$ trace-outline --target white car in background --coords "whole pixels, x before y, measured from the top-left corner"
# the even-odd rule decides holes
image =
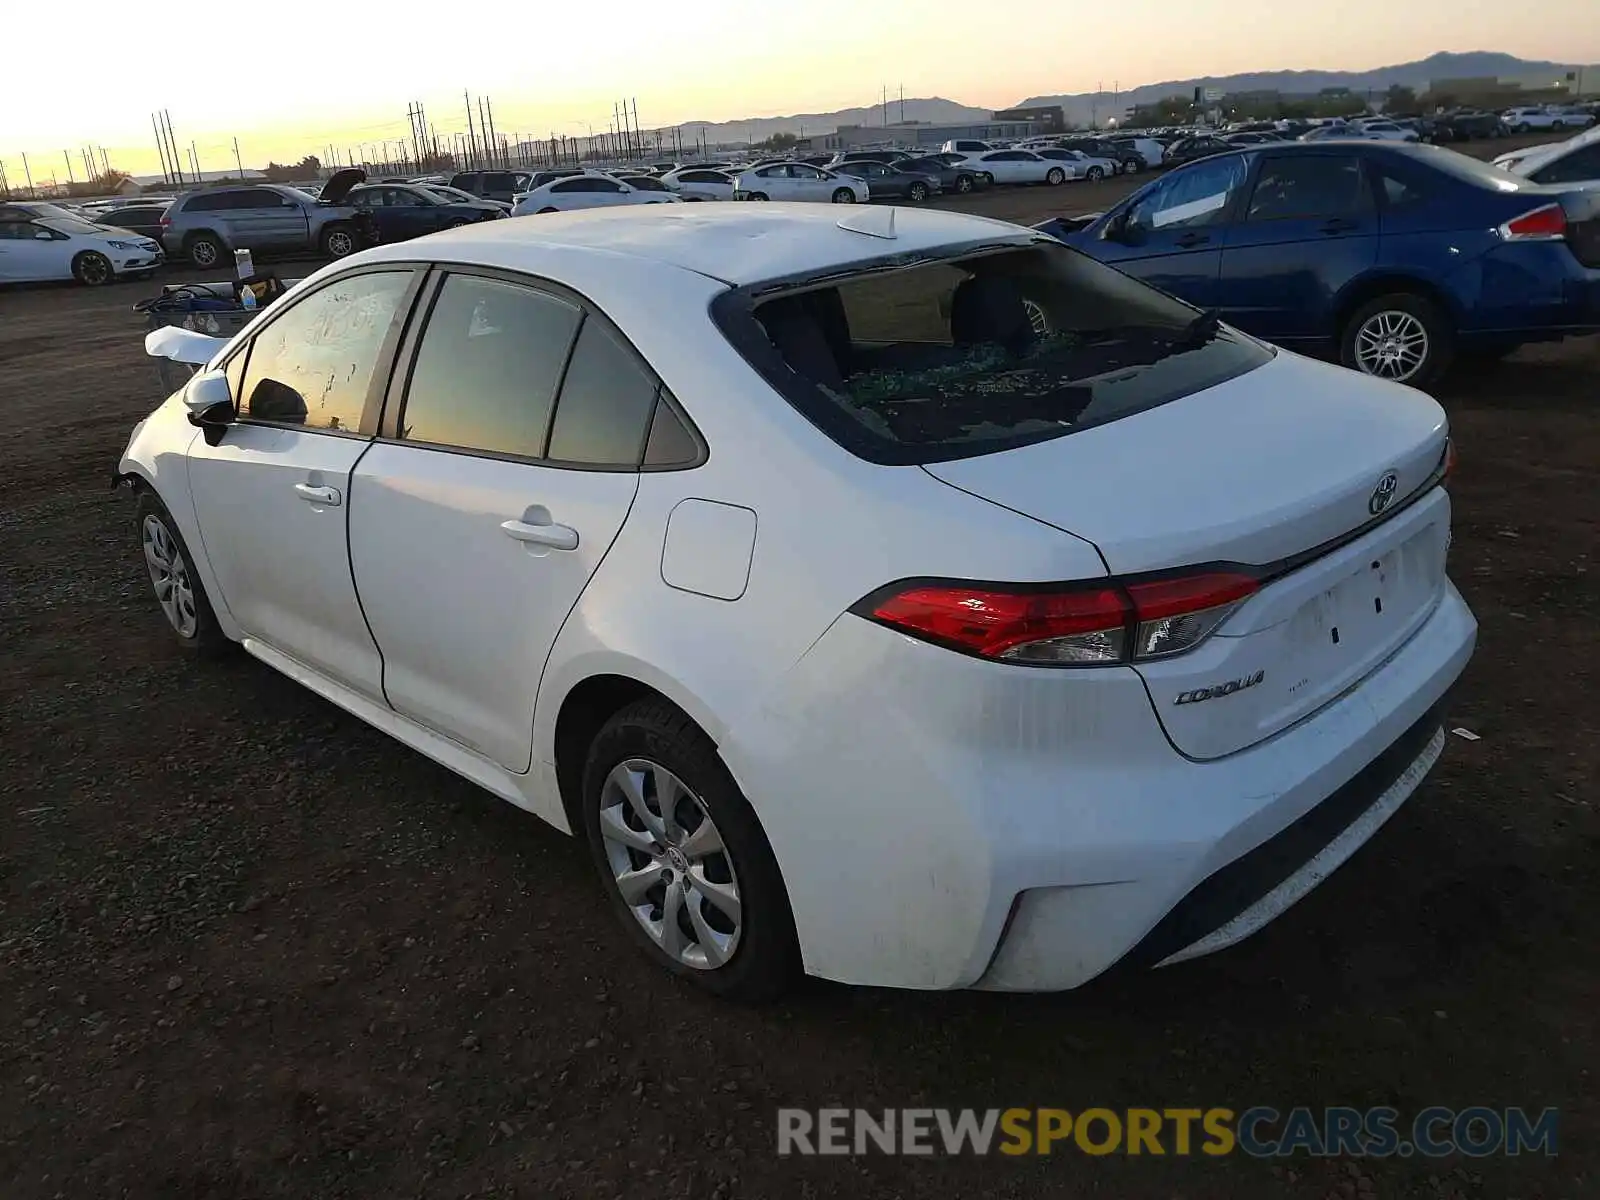
[[[1381,140],[1403,142],[1418,142],[1420,137],[1416,130],[1401,126],[1390,120],[1378,119],[1365,119],[1351,124],[1355,135],[1370,140]]]
[[[1113,144],[1129,146],[1143,161],[1146,168],[1153,169],[1161,166],[1164,160],[1166,148],[1164,144],[1156,139],[1144,137],[1132,137],[1130,138],[1120,138]]]
[[[995,184],[1046,184],[1057,185],[1069,179],[1069,168],[1065,163],[1042,157],[1036,152],[1018,149],[1008,149],[964,154],[965,164]],[[1107,163],[1104,174],[1110,176],[1112,164]]]
[[[1600,181],[1600,126],[1555,144],[1531,147],[1501,155],[1494,159],[1495,166],[1538,183],[1573,183]]]
[[[798,162],[767,164],[735,175],[733,198],[737,200],[851,203],[864,203],[871,197],[867,181]]]
[[[52,203],[0,201],[0,283],[42,282],[75,279],[86,286],[101,286],[122,278],[147,278],[163,261],[162,247],[154,240],[117,227],[96,224],[85,215]]]
[[[1035,151],[1039,157],[1059,163],[1067,169],[1069,179],[1097,181],[1110,177],[1117,173],[1118,164],[1107,158],[1090,155],[1082,151],[1057,148],[1046,148]]]
[[[243,650],[424,755],[587,842],[601,887],[632,942],[661,966],[726,996],[772,996],[802,971],[845,982],[917,988],[1067,989],[1112,966],[1171,963],[1231,945],[1273,920],[1353,854],[1410,796],[1442,751],[1445,697],[1473,651],[1476,623],[1447,576],[1450,450],[1445,412],[1423,393],[1275,349],[1031,229],[937,209],[706,204],[487,222],[362,252],[318,270],[227,342],[168,328],[147,338],[208,367],[135,427],[117,470],[137,496],[130,530],[175,643],[192,651]]]
[[[1530,132],[1562,129],[1564,123],[1562,115],[1559,111],[1542,107],[1519,107],[1509,109],[1501,114],[1501,121],[1511,132],[1522,134]]]
[[[687,200],[732,200],[735,187],[735,176],[724,171],[705,168],[680,168],[664,174],[661,178],[663,184]]]
[[[519,195],[511,213],[513,217],[585,209],[659,203],[678,203],[681,198],[671,192],[640,189],[602,172],[586,172],[556,179]]]

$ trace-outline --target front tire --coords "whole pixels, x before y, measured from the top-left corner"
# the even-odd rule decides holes
[[[833,193],[831,199],[834,204],[850,204],[855,203],[856,199],[855,193],[850,188],[838,188]]]
[[[1128,159],[1125,165],[1125,173],[1131,175],[1139,174],[1143,170],[1144,164],[1142,159]]]
[[[1065,180],[1065,172],[1060,168],[1051,168],[1047,173],[1045,182],[1051,186],[1060,186]]]
[[[753,192],[748,197],[748,201],[759,202],[765,202],[769,200],[768,194],[760,192]]]
[[[926,200],[928,196],[928,190],[926,186],[919,182],[913,182],[908,189],[908,196],[911,201],[919,203]]]
[[[345,224],[334,224],[325,228],[319,238],[319,246],[324,256],[333,260],[344,258],[355,252],[358,247],[356,236],[352,227]]]
[[[958,176],[955,185],[955,190],[961,194],[967,194],[973,191],[974,185],[972,177],[968,175],[963,174]]]
[[[1087,169],[1086,178],[1091,182],[1096,183],[1102,181],[1105,176],[1103,168],[1096,166],[1092,166]]]
[[[1421,388],[1437,380],[1452,359],[1454,336],[1448,317],[1433,301],[1414,293],[1395,293],[1377,297],[1355,310],[1346,321],[1340,340],[1340,358],[1345,366],[1372,376]]]
[[[614,911],[635,943],[657,964],[715,994],[744,1001],[769,1000],[781,994],[799,973],[798,945],[782,876],[758,820],[721,760],[712,741],[687,715],[663,699],[653,698],[628,706],[610,719],[591,745],[583,774],[582,817],[592,857]]]
[[[193,561],[170,513],[153,492],[145,491],[140,495],[136,510],[136,520],[145,565],[158,603],[178,643],[188,652],[209,657],[222,652],[232,644],[222,631],[194,568]]]
[[[115,275],[111,262],[105,255],[95,251],[83,251],[74,258],[72,264],[72,272],[75,279],[84,286],[97,287],[106,285],[114,281]]]

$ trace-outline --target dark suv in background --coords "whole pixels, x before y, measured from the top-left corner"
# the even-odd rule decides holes
[[[531,189],[531,173],[519,171],[490,171],[459,172],[448,179],[448,186],[479,197],[509,204],[514,202],[516,196]]]
[[[192,192],[173,201],[161,218],[161,240],[170,259],[184,258],[203,270],[224,264],[238,248],[268,253],[313,251],[336,260],[377,242],[376,229],[370,215],[344,202],[351,188],[365,179],[365,172],[352,168],[334,173],[317,197],[290,186],[271,184],[223,186]]]

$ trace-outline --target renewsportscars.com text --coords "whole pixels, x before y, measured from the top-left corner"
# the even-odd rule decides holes
[[[1427,1107],[1406,1118],[1396,1108],[1297,1107],[1286,1110],[1259,1105],[1239,1111],[1228,1108],[1064,1108],[952,1109],[778,1109],[777,1146],[778,1155],[1048,1155],[1056,1152],[1095,1155],[1202,1156],[1304,1157],[1422,1157],[1556,1154],[1559,1110]]]

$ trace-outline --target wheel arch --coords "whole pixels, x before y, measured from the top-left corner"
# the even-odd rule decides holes
[[[1449,316],[1453,324],[1459,325],[1461,317],[1460,307],[1443,288],[1418,276],[1403,272],[1381,271],[1368,274],[1351,281],[1337,297],[1333,310],[1333,324],[1328,336],[1337,339],[1342,337],[1346,323],[1359,307],[1382,295],[1398,293],[1408,293],[1418,295],[1430,301]]]
[[[603,663],[566,689],[547,728],[536,731],[536,755],[542,750],[550,755],[562,810],[570,831],[576,834],[583,828],[581,813],[582,773],[588,749],[604,725],[619,711],[643,699],[660,699],[680,710],[716,744],[720,743],[723,728],[700,698],[690,694],[643,663]],[[542,690],[535,707],[548,711],[549,700]]]

